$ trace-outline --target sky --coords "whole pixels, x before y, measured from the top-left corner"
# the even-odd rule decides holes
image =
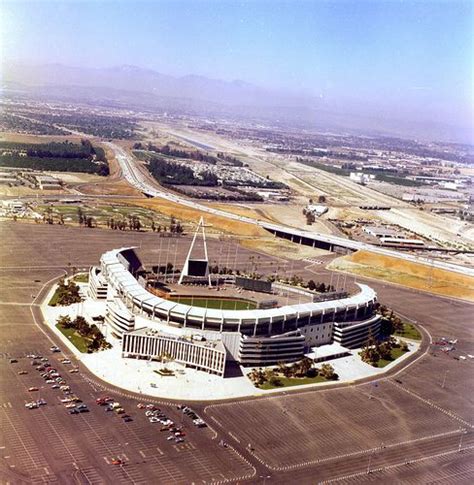
[[[184,0],[164,1],[60,1],[4,1],[1,6],[2,55],[5,60],[26,63],[59,63],[76,66],[103,67],[130,64],[174,75],[197,74],[224,80],[243,80],[260,86],[308,94],[327,101],[333,107],[345,106],[357,110],[373,108],[394,118],[432,119],[465,126],[472,122],[474,100],[473,57],[473,1],[388,1],[379,0],[327,1],[309,0],[277,1]]]

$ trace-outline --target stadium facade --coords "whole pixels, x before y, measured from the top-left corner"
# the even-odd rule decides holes
[[[377,336],[380,330],[380,317],[375,313],[377,298],[375,291],[367,285],[358,284],[360,292],[340,299],[282,306],[277,308],[244,310],[224,310],[198,307],[178,303],[153,294],[140,284],[135,276],[142,264],[132,247],[110,250],[103,254],[100,260],[100,267],[91,268],[90,293],[93,298],[99,298],[98,287],[102,298],[107,290],[107,305],[106,320],[117,337],[123,338],[123,355],[127,357],[156,358],[161,349],[166,348],[173,358],[185,364],[222,375],[226,360],[233,360],[245,366],[257,366],[270,365],[280,362],[293,362],[302,358],[306,349],[319,345],[336,342],[349,348],[357,348],[365,344],[369,335]],[[146,320],[149,331],[135,328],[135,316],[141,316]],[[212,342],[207,351],[193,349],[193,346],[207,347],[194,340],[197,334],[202,341]],[[225,349],[225,359],[221,359],[220,352]]]

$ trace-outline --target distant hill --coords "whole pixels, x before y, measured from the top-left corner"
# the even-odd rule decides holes
[[[428,119],[421,112],[416,117],[395,112],[390,113],[376,103],[370,105],[359,100],[350,101],[334,100],[267,89],[240,80],[226,81],[195,75],[178,77],[160,73],[153,70],[128,65],[106,68],[91,68],[75,67],[58,64],[32,65],[5,63],[1,67],[1,89],[12,95],[25,95],[47,101],[52,100],[88,103],[94,106],[133,108],[141,110],[160,110],[174,113],[207,116],[222,116],[228,119],[242,119],[269,122],[275,126],[307,129],[328,130],[341,133],[380,135],[392,135],[409,138],[472,143],[472,133],[469,127],[449,124],[436,118]]]
[[[90,68],[74,67],[57,64],[35,65],[10,64],[3,67],[3,82],[9,84],[18,84],[28,87],[43,88],[56,86],[65,87],[98,88],[106,88],[131,92],[148,93],[158,97],[167,98],[180,98],[197,101],[206,101],[231,106],[306,106],[309,101],[307,97],[267,90],[243,81],[224,81],[196,75],[189,75],[181,77],[176,77],[164,74],[151,70],[129,65],[107,68]]]

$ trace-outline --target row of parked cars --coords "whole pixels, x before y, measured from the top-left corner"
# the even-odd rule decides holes
[[[83,404],[81,399],[72,392],[70,387],[65,380],[46,358],[39,355],[32,354],[27,356],[27,357],[32,359],[31,364],[37,371],[41,373],[40,376],[44,379],[45,383],[51,385],[51,389],[57,389],[61,391],[64,396],[61,401],[69,411],[70,414],[77,414],[87,412],[89,412],[87,405]],[[72,364],[71,360],[64,358],[59,361],[66,365]],[[53,353],[62,352],[58,347],[54,346],[50,349]],[[74,367],[68,371],[71,373],[76,373],[79,371],[77,367]],[[31,387],[29,391],[38,391],[37,387]],[[30,409],[35,409],[33,405]]]
[[[180,443],[184,441],[185,433],[182,426],[176,426],[174,422],[159,408],[152,404],[144,404],[140,403],[136,406],[145,410],[145,415],[148,419],[150,423],[157,423],[161,424],[160,431],[170,433],[166,440],[173,441],[177,443]]]
[[[113,412],[120,416],[123,422],[130,422],[134,419],[124,411],[126,410],[121,406],[119,402],[114,401],[114,399],[110,397],[106,396],[107,397],[96,398],[96,404],[100,406],[104,406],[107,413],[108,412]]]
[[[207,427],[207,425],[190,407],[182,405],[181,405],[177,407],[179,409],[190,418],[192,419],[193,424],[197,427]]]

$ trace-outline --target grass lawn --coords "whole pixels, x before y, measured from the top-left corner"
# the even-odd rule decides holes
[[[398,358],[408,351],[404,351],[400,348],[395,348],[391,350],[391,355],[392,359],[390,360],[380,359],[375,367],[382,368],[384,367]]]
[[[73,277],[73,281],[81,283],[88,283],[89,281],[89,277],[88,273],[81,273],[79,274],[78,274]]]
[[[50,301],[48,304],[50,306],[55,306],[58,304],[59,296],[59,288],[57,288]]]
[[[393,335],[415,340],[421,340],[421,334],[416,328],[413,324],[407,323],[403,323],[403,331],[401,332],[397,332]]]
[[[87,353],[88,345],[90,340],[85,338],[81,336],[73,329],[66,329],[56,323],[56,328],[58,328],[76,347],[81,353]]]
[[[285,387],[289,387],[301,385],[318,383],[323,382],[331,382],[322,376],[319,375],[313,378],[291,378],[283,377],[279,378],[281,385],[275,386],[267,382],[260,386],[258,388],[265,390],[273,389],[277,389]]]
[[[176,297],[178,298],[170,298],[170,300],[183,304],[206,308],[229,310],[240,310],[255,309],[257,306],[255,302],[249,300],[239,299],[222,299],[200,298]]]

